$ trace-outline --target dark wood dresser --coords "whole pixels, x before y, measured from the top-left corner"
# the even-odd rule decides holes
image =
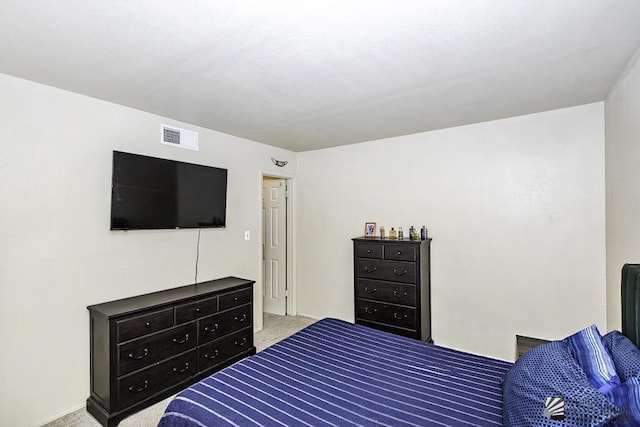
[[[431,342],[430,275],[430,239],[418,241],[359,237],[353,239],[354,249],[355,323],[409,337]]]
[[[232,277],[219,279],[86,307],[90,313],[90,396],[87,400],[87,410],[104,426],[114,426],[127,416],[174,394],[216,371],[256,352],[253,342],[253,281]]]

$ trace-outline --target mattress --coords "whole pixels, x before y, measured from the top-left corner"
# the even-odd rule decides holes
[[[453,350],[334,319],[323,319],[275,345],[204,379],[180,393],[170,402],[158,426],[258,426],[391,425],[395,426],[456,425],[502,425],[502,398],[501,379],[512,363]]]

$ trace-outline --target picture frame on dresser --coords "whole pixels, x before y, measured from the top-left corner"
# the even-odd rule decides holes
[[[364,237],[367,238],[371,238],[375,237],[376,229],[376,222],[367,222],[365,223],[364,232]]]

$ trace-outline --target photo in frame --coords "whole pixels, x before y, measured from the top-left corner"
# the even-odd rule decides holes
[[[366,222],[365,225],[364,233],[364,237],[371,238],[375,237],[376,229],[376,222]]]

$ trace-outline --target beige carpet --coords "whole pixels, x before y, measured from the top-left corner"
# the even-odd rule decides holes
[[[264,329],[254,335],[254,343],[258,352],[270,346],[315,322],[314,319],[298,316],[280,316],[264,313]],[[155,427],[172,397],[162,401],[124,419],[119,425],[122,427]],[[102,426],[84,409],[81,409],[60,418],[44,426],[48,427],[98,427]]]

